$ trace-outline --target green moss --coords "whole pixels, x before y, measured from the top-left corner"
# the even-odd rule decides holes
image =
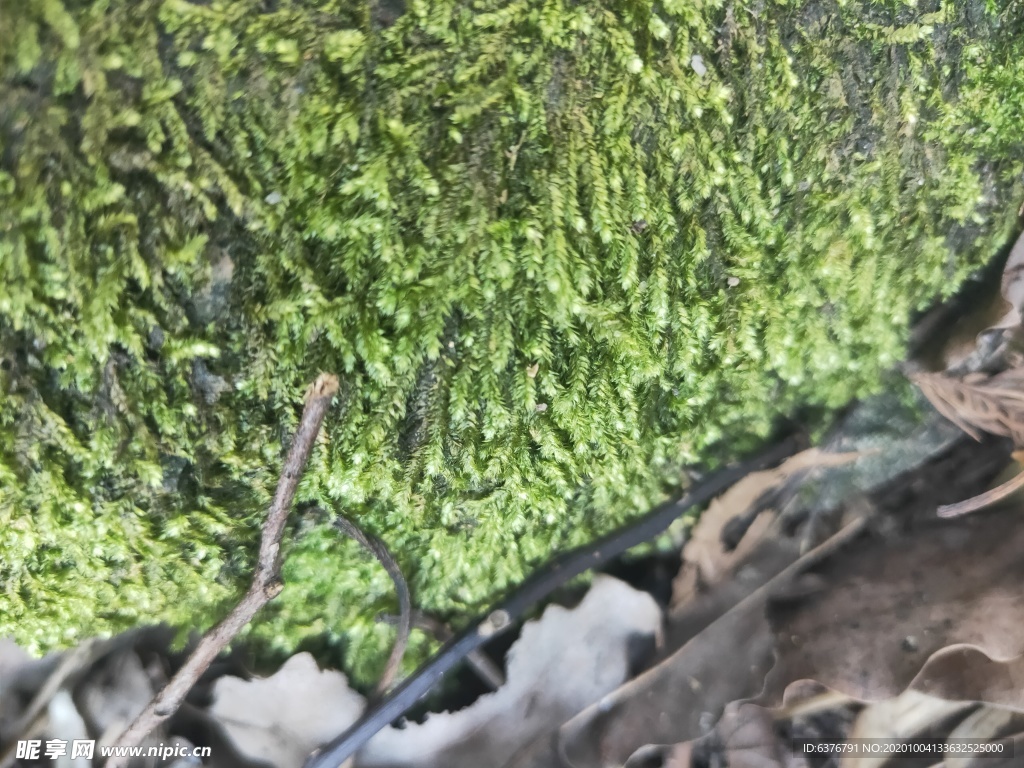
[[[1024,164],[1024,18],[1010,2],[767,2],[748,7],[725,2],[418,0],[365,3],[304,0],[26,0],[0,9],[0,630],[39,651],[155,618],[186,626],[210,623],[246,582],[259,527],[306,384],[320,369],[340,373],[345,388],[299,492],[302,500],[350,515],[388,543],[409,575],[418,607],[439,612],[477,609],[558,548],[578,544],[640,512],[678,483],[680,464],[739,453],[797,406],[833,407],[878,388],[881,373],[901,357],[909,313],[955,288],[1013,227]],[[348,663],[362,679],[371,675],[387,637],[372,617],[393,602],[386,575],[307,505],[288,534],[285,592],[254,628],[255,637],[281,650],[323,636],[350,649]]]

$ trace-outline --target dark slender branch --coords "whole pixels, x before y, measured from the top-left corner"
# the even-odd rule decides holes
[[[338,379],[333,375],[322,373],[306,392],[304,411],[281,474],[275,496],[264,524],[258,558],[251,586],[243,598],[221,622],[207,632],[181,668],[112,745],[118,747],[137,747],[146,736],[170,717],[181,705],[187,694],[224,648],[228,645],[263,606],[279,594],[283,587],[280,577],[280,551],[281,539],[297,486],[331,402],[339,387]],[[119,768],[129,762],[129,758],[114,755],[107,761],[106,768]]]
[[[411,628],[412,614],[410,595],[405,578],[398,564],[382,541],[365,533],[354,523],[340,514],[335,520],[335,526],[374,555],[390,576],[395,586],[400,612],[396,626],[397,630],[394,644],[384,671],[377,685],[377,694],[383,696],[391,686],[398,672],[407,647]]]
[[[680,499],[660,505],[641,518],[587,545],[563,554],[548,562],[514,590],[485,617],[476,621],[456,636],[416,672],[376,705],[368,710],[352,727],[310,756],[304,768],[338,768],[377,733],[408,710],[446,674],[467,656],[497,634],[507,629],[531,607],[568,581],[590,569],[601,566],[626,551],[659,535],[686,510],[707,503],[751,472],[774,465],[800,448],[802,442],[794,437],[772,447],[758,457],[737,466],[723,468],[699,482]]]

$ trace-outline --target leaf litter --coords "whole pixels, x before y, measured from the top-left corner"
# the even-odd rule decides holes
[[[722,581],[735,570],[735,566],[749,556],[768,533],[775,511],[763,502],[768,501],[770,494],[788,480],[815,469],[842,466],[860,458],[860,453],[828,453],[816,448],[812,448],[793,456],[774,469],[752,473],[711,503],[706,511],[702,513],[682,551],[682,566],[673,584],[672,606],[677,607],[690,602],[702,591]],[[729,524],[750,514],[754,514],[735,548],[729,548],[725,536]]]
[[[979,442],[983,433],[1009,438],[1016,449],[1012,455],[1018,469],[1014,476],[997,487],[960,502],[941,506],[938,510],[939,517],[955,517],[982,509],[1004,499],[1024,487],[1024,472],[1020,471],[1024,457],[1024,355],[1021,348],[1024,336],[1024,232],[1012,247],[1003,271],[1000,290],[1005,312],[996,323],[977,335],[974,358],[941,372],[911,374],[911,378],[937,411]]]
[[[552,723],[564,722],[623,683],[630,674],[630,650],[640,639],[656,637],[661,632],[662,612],[651,596],[609,576],[598,576],[580,604],[574,610],[551,605],[538,621],[527,623],[509,654],[506,684],[495,693],[483,696],[467,708],[457,712],[431,715],[425,722],[380,732],[358,756],[357,767],[477,768],[486,754],[489,765],[497,766],[550,729]]]

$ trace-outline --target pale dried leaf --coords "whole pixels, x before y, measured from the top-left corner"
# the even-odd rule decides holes
[[[26,652],[12,641],[6,638],[0,638],[0,729],[6,731],[11,723],[21,715],[21,692],[18,688],[19,679],[26,669],[39,664]]]
[[[725,527],[731,520],[749,511],[764,495],[798,474],[815,468],[834,467],[849,463],[859,457],[860,453],[830,453],[813,448],[795,455],[775,469],[752,473],[741,480],[710,504],[708,508],[700,517],[683,549],[683,564],[673,584],[672,608],[683,605],[693,599],[700,590],[723,580],[732,570],[734,566],[748,556],[763,538],[772,520],[772,514],[767,510],[757,517],[735,549],[731,551],[725,551],[722,534]]]
[[[431,715],[424,723],[382,731],[357,755],[357,767],[386,766],[393,768],[473,768],[500,765],[518,751],[620,685],[629,675],[629,646],[639,638],[652,636],[660,631],[661,611],[651,596],[609,576],[598,576],[582,602],[574,610],[551,605],[539,621],[527,623],[509,655],[507,683],[495,693],[483,696],[471,706],[458,712]]]
[[[12,675],[18,668],[29,665],[33,660],[31,656],[18,645],[8,638],[0,637],[0,686],[5,675]]]
[[[864,708],[857,717],[849,735],[849,739],[875,739],[899,741],[919,735],[934,725],[971,708],[973,704],[966,702],[952,702],[908,689],[895,698],[874,703]],[[865,756],[844,755],[840,761],[840,768],[878,768],[891,760],[891,753]]]
[[[320,670],[310,653],[301,653],[292,657],[272,676],[248,681],[235,677],[223,677],[216,680],[210,715],[224,728],[239,751],[251,759],[269,762],[277,768],[300,768],[310,752],[340,733],[357,720],[365,706],[363,698],[349,688],[345,676],[338,671]]]
[[[988,624],[990,635],[973,642],[949,645],[933,655],[911,683],[912,687],[932,695],[949,699],[962,699],[994,705],[1024,713],[1024,641],[1019,634],[1019,629],[1024,623],[1019,596],[1019,585],[1022,581],[1018,580],[1018,591],[1005,603],[1006,615]],[[1018,635],[1014,638],[1005,636],[1014,621]],[[1006,593],[1006,584],[992,590]]]

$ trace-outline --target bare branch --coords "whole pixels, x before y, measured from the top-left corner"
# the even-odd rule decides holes
[[[339,387],[337,376],[322,373],[306,392],[304,411],[279,480],[276,493],[263,528],[258,559],[250,588],[228,616],[205,634],[183,666],[120,736],[113,747],[131,747],[140,745],[146,736],[168,719],[181,705],[187,694],[210,665],[263,606],[279,594],[283,587],[280,577],[280,545],[286,522],[299,481],[330,404]],[[105,768],[119,768],[130,762],[128,757],[111,756]]]

